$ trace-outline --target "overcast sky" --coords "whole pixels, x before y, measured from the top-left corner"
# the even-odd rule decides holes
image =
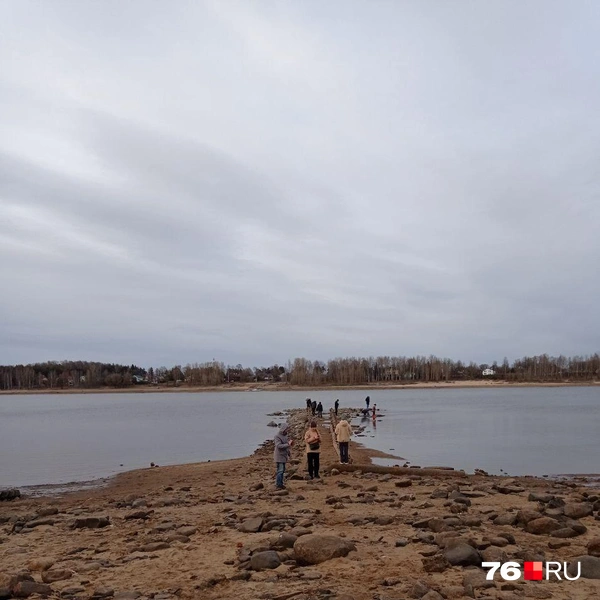
[[[541,353],[585,354],[600,351],[600,3],[593,1],[307,1],[55,1],[1,0],[0,5],[0,364],[77,359],[169,366],[216,359],[234,364],[265,365],[299,356],[322,360],[336,356],[432,354],[481,362]]]

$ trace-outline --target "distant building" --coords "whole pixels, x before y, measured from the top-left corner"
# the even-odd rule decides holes
[[[493,369],[489,368],[487,368],[482,371],[482,375],[485,376],[492,376],[496,374],[496,373]]]

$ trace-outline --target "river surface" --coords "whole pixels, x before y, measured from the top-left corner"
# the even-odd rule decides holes
[[[153,393],[138,394],[0,395],[0,487],[54,484],[91,480],[156,463],[166,465],[247,456],[276,432],[266,423],[282,419],[266,415],[289,408],[303,407],[307,396],[323,402],[326,411],[338,397],[341,405],[362,408],[367,393],[381,410],[378,421],[355,419],[354,424],[365,424],[364,435],[355,439],[368,446],[391,453],[420,466],[451,466],[472,472],[477,467],[496,474],[524,475],[600,473],[600,387],[564,387],[556,388],[480,388],[286,392]],[[390,464],[404,463],[398,459]]]

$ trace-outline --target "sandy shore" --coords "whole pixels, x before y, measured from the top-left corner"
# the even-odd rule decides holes
[[[263,383],[225,384],[218,386],[206,386],[202,387],[192,386],[141,385],[124,388],[107,387],[90,389],[84,388],[43,389],[21,390],[0,390],[0,395],[55,394],[142,393],[189,393],[212,392],[253,392],[257,391],[266,392],[297,391],[329,391],[334,392],[340,390],[399,390],[424,389],[491,388],[536,387],[600,387],[600,381],[586,382],[512,382],[500,380],[471,380],[467,381],[435,382],[400,383],[394,384],[382,383],[376,384],[345,386],[317,386],[311,387],[297,386],[281,383]]]
[[[600,492],[577,482],[556,482],[531,478],[507,478],[415,469],[383,470],[370,464],[373,453],[352,443],[350,472],[340,467],[327,421],[321,421],[322,479],[306,481],[303,443],[295,448],[285,492],[275,491],[273,481],[272,443],[267,443],[252,456],[234,460],[138,470],[118,475],[107,487],[50,498],[25,498],[0,504],[0,598],[11,577],[26,570],[36,582],[49,581],[49,588],[36,588],[55,597],[171,600],[177,598],[303,600],[319,599],[376,600],[479,598],[514,600],[523,598],[587,600],[600,597],[600,579],[582,578],[576,581],[505,581],[486,582],[480,561],[568,560],[600,550]],[[346,555],[309,565],[295,538],[314,545],[313,557],[324,551],[326,543],[309,535],[331,535]],[[274,569],[258,570],[249,567],[264,562],[260,552],[276,550]],[[291,419],[295,439],[301,439],[305,424],[304,411],[297,411]]]

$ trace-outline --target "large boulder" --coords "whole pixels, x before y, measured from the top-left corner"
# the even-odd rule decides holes
[[[580,563],[581,567],[581,577],[589,579],[600,579],[600,558],[586,555],[573,558],[568,567],[568,573],[571,577],[576,576],[578,570],[577,563]]]
[[[334,558],[347,556],[351,551],[356,550],[354,544],[340,537],[329,535],[313,535],[301,536],[294,544],[293,548],[296,559],[299,564],[310,565],[318,564]]]
[[[534,519],[528,522],[526,526],[526,531],[536,535],[549,534],[563,527],[559,522],[554,519],[550,517],[542,517],[540,518]]]
[[[9,501],[17,499],[21,497],[21,491],[15,488],[0,490],[0,501]]]
[[[253,570],[258,571],[278,568],[281,564],[280,557],[276,551],[269,550],[269,551],[258,552],[252,555],[250,562],[250,568]]]

